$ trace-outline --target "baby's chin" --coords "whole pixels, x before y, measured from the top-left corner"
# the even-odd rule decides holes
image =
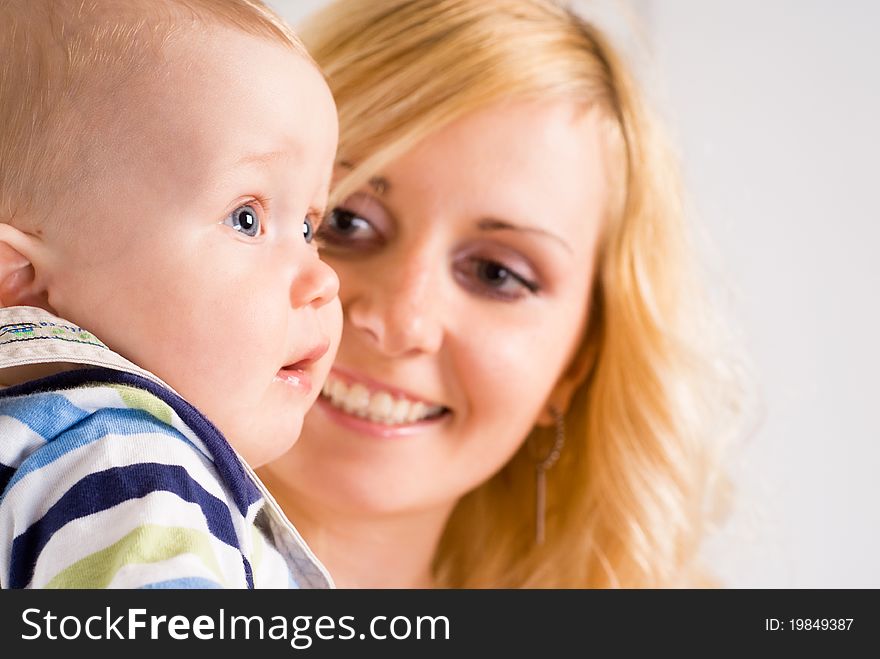
[[[302,414],[277,415],[265,424],[254,424],[246,434],[234,433],[226,438],[240,455],[252,468],[256,469],[265,465],[282,456],[294,446],[298,440],[302,431],[303,419]],[[286,417],[285,422],[281,422],[283,417]]]
[[[304,395],[277,381],[257,396],[241,397],[231,403],[229,399],[211,401],[215,408],[199,408],[213,422],[236,452],[253,468],[263,466],[286,453],[300,437],[306,412],[310,409],[318,392],[309,392]]]

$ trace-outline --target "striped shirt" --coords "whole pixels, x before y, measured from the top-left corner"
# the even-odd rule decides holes
[[[78,364],[77,368],[0,389],[0,588],[189,588],[331,587],[333,582],[255,475],[218,431],[201,413],[151,374],[122,359],[87,331],[32,307],[0,308],[0,380],[6,368],[38,364]]]

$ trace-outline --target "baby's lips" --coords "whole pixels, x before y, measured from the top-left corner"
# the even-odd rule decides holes
[[[328,352],[330,345],[330,341],[324,340],[315,344],[303,353],[294,358],[294,361],[284,367],[284,370],[303,370],[316,362]]]

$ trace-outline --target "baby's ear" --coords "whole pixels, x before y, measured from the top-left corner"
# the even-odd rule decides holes
[[[36,249],[35,238],[8,224],[0,222],[0,307],[23,306],[33,306],[52,311],[48,304],[48,295],[46,289],[40,282],[32,258]]]

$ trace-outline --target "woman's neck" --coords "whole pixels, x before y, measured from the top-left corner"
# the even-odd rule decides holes
[[[391,515],[347,513],[331,509],[311,500],[281,496],[276,498],[287,515],[328,570],[338,588],[432,588],[431,565],[452,506],[422,511]],[[277,492],[281,490],[272,487],[271,478],[265,477],[270,491]]]

